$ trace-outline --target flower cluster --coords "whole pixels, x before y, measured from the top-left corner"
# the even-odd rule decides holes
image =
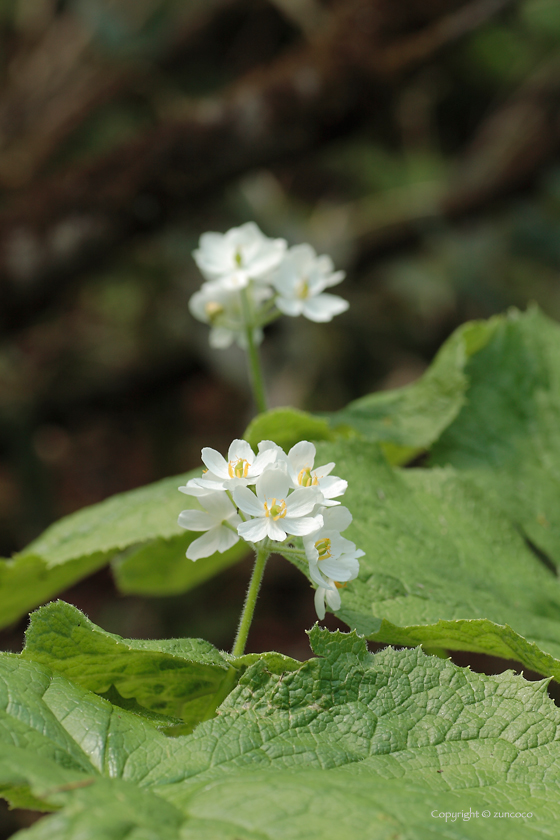
[[[318,256],[310,245],[304,243],[288,249],[286,240],[267,238],[252,221],[223,234],[211,232],[203,234],[193,256],[206,281],[198,292],[192,296],[189,305],[191,313],[199,320],[210,325],[210,344],[217,348],[227,348],[234,340],[245,348],[247,343],[247,329],[252,330],[253,340],[258,344],[262,339],[262,327],[283,313],[292,316],[302,315],[316,322],[327,322],[348,308],[347,301],[324,290],[341,282],[345,275],[343,271],[335,271],[330,256]]]
[[[213,448],[202,449],[202,460],[206,468],[201,477],[190,479],[179,491],[197,497],[202,510],[185,510],[179,516],[179,525],[189,530],[205,532],[190,544],[186,557],[195,560],[229,549],[241,538],[257,546],[267,541],[269,549],[307,558],[311,580],[317,585],[315,601],[318,616],[322,619],[325,614],[325,600],[333,610],[339,609],[341,604],[338,588],[357,576],[359,569],[358,558],[364,555],[353,543],[340,535],[353,521],[350,512],[337,501],[347,488],[347,482],[331,474],[335,463],[315,467],[316,446],[306,441],[299,442],[286,454],[281,447],[270,441],[260,442],[257,455],[246,441],[236,439],[230,446],[226,459]],[[299,550],[288,543],[291,537],[303,537],[303,549]]]

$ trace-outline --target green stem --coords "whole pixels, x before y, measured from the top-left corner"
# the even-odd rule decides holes
[[[267,560],[270,554],[270,548],[266,540],[261,547],[257,550],[254,568],[245,601],[236,637],[232,651],[232,656],[242,656],[244,651],[253,615]],[[221,685],[206,710],[202,720],[208,720],[214,717],[217,708],[235,687],[240,675],[239,669],[230,666]]]
[[[265,393],[263,376],[257,347],[254,338],[254,329],[253,316],[247,291],[247,289],[242,289],[240,293],[244,323],[247,342],[247,350],[251,382],[254,396],[258,411],[261,413],[267,410],[267,406]]]
[[[270,554],[270,550],[268,545],[268,541],[266,541],[258,548],[252,575],[240,620],[237,634],[232,651],[232,656],[239,656],[243,655],[255,607],[265,568],[266,562]]]

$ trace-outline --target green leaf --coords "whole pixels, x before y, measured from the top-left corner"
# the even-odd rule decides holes
[[[489,505],[483,493],[466,477],[451,468],[402,470],[389,466],[376,445],[360,441],[340,441],[335,444],[318,444],[318,461],[336,461],[336,472],[349,481],[344,501],[353,515],[353,523],[344,534],[367,553],[360,561],[360,577],[341,590],[342,607],[337,616],[373,640],[399,644],[424,644],[453,649],[470,650],[515,658],[528,667],[560,680],[560,583],[505,515]]]
[[[344,410],[323,415],[333,429],[348,428],[367,440],[382,442],[382,447],[389,461],[394,464],[405,463],[430,446],[456,417],[464,403],[468,382],[465,367],[470,356],[479,352],[490,340],[499,323],[499,317],[485,322],[470,322],[459,328],[441,348],[430,367],[419,380],[403,388],[371,394],[352,402]]]
[[[252,420],[243,436],[250,444],[255,449],[261,440],[271,440],[287,451],[298,442],[304,439],[317,441],[322,440],[333,440],[335,436],[326,421],[305,412],[291,408],[279,408],[262,413]]]
[[[560,423],[560,326],[546,317],[535,307],[523,315],[514,310],[498,322],[491,342],[469,360],[466,371],[469,381],[468,399],[458,416],[433,447],[431,461],[434,465],[452,465],[469,479],[489,504],[505,513],[511,520],[556,566],[560,566]]]
[[[216,555],[197,565],[185,557],[186,548],[197,535],[183,530],[176,523],[181,509],[199,506],[194,497],[179,494],[177,488],[199,472],[193,472],[163,480],[139,489],[117,495],[62,519],[50,527],[22,552],[11,559],[0,561],[0,628],[14,622],[31,609],[70,585],[116,558],[116,577],[124,592],[147,594],[171,594],[187,590],[240,559],[248,549],[242,541],[225,553]]]
[[[337,840],[341,837],[422,839],[436,836],[465,840],[554,836],[560,813],[557,793],[560,782],[560,712],[546,694],[546,682],[530,683],[510,672],[489,678],[417,650],[385,650],[373,656],[356,634],[332,634],[314,627],[309,637],[318,656],[290,672],[272,675],[261,661],[250,667],[214,719],[201,724],[192,735],[168,739],[145,722],[40,666],[9,654],[0,657],[0,742],[0,780],[5,796],[26,786],[35,800],[61,810],[18,835],[29,840],[55,837],[59,840],[186,840],[224,838],[231,840]],[[496,812],[530,813],[531,817],[494,818]],[[448,812],[460,815],[452,823],[437,815]],[[461,815],[470,810],[473,815],[467,822]]]
[[[186,558],[186,551],[189,545],[201,533],[183,532],[181,535],[170,539],[153,540],[116,556],[112,562],[112,569],[118,588],[122,593],[149,596],[165,596],[185,592],[206,581],[246,556],[248,551],[247,545],[241,540],[226,552],[218,553],[196,562]],[[196,506],[189,501],[184,505],[181,498],[180,505],[181,509]]]
[[[138,711],[167,717],[166,725],[183,721],[194,724],[202,718],[228,671],[229,664],[210,643],[200,639],[149,641],[124,639],[99,628],[77,609],[59,600],[33,612],[27,633],[23,657],[46,665],[79,685],[99,694],[106,694],[113,686],[124,700],[134,699],[138,704]]]
[[[192,729],[213,707],[213,701],[231,665],[242,670],[262,658],[271,672],[278,673],[299,667],[299,662],[276,653],[251,654],[239,657],[221,653],[209,643],[201,639],[137,640],[126,639],[102,630],[76,608],[61,601],[44,606],[32,614],[22,657],[47,666],[81,686],[103,696],[114,704],[146,717],[155,724],[166,726],[182,724],[182,732]]]

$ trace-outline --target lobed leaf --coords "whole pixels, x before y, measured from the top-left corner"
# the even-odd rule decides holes
[[[77,581],[115,559],[115,574],[121,590],[127,593],[171,594],[185,591],[239,560],[246,553],[246,546],[241,541],[226,553],[214,555],[202,564],[196,564],[184,557],[187,547],[197,534],[186,532],[177,525],[177,516],[181,509],[199,506],[193,497],[179,494],[176,489],[196,473],[189,473],[160,481],[142,488],[120,494],[59,520],[23,551],[9,560],[0,560],[0,628],[14,622],[31,609]]]
[[[367,440],[380,442],[383,450],[390,463],[397,464],[405,463],[430,447],[457,416],[465,402],[465,396],[469,383],[465,370],[469,358],[480,351],[491,339],[500,321],[499,317],[485,321],[473,321],[460,326],[440,349],[428,370],[415,382],[402,388],[370,394],[354,401],[340,411],[322,415],[333,429],[349,429]]]
[[[76,608],[59,600],[47,605],[32,613],[22,658],[45,665],[76,684],[111,700],[113,704],[130,710],[161,726],[182,725],[181,732],[191,729],[213,710],[215,698],[231,665],[241,672],[249,665],[263,658],[269,671],[277,673],[299,667],[299,662],[276,653],[249,654],[239,658],[220,652],[212,645],[202,639],[130,640],[107,632],[97,626]]]
[[[314,416],[306,412],[292,408],[278,408],[264,412],[253,419],[245,432],[244,437],[255,450],[261,440],[271,440],[287,451],[298,442],[302,440],[332,440],[336,437],[325,420]]]
[[[514,658],[541,673],[560,678],[560,581],[533,550],[506,515],[490,506],[484,494],[465,476],[451,468],[402,470],[390,467],[376,445],[360,441],[340,441],[335,444],[319,444],[319,459],[345,464],[344,476],[349,484],[344,500],[353,514],[353,522],[345,534],[367,553],[360,561],[360,576],[341,591],[342,607],[338,617],[373,640],[399,644],[424,644],[453,649],[470,650]]]
[[[560,423],[560,327],[534,307],[524,314],[514,311],[497,322],[492,340],[468,362],[466,371],[469,381],[468,399],[458,416],[433,447],[430,462],[434,465],[451,465],[470,479],[491,506],[504,512],[531,541],[546,554],[556,567],[560,567]]]
[[[510,672],[495,676],[479,675],[417,650],[385,650],[373,656],[356,634],[331,634],[315,627],[309,635],[317,656],[289,673],[271,674],[262,661],[250,666],[215,718],[200,725],[191,735],[168,739],[146,722],[79,687],[44,666],[5,653],[0,659],[0,756],[0,782],[7,797],[26,786],[36,801],[61,810],[16,835],[24,840],[55,837],[65,840],[225,838],[232,840],[332,840],[348,836],[373,840],[438,838],[502,840],[554,836],[560,813],[557,792],[560,781],[560,713],[546,693],[546,682],[530,683]],[[460,813],[452,824],[431,814]],[[479,815],[466,821],[459,816],[469,809]],[[495,812],[519,814],[510,818],[494,818]]]

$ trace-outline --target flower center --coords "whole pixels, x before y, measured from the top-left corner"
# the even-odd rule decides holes
[[[298,299],[304,300],[309,297],[309,284],[307,279],[303,279],[297,284],[296,291],[296,295]]]
[[[239,249],[235,251],[234,260],[237,267],[241,267],[242,265],[242,255],[240,249]]]
[[[221,304],[216,301],[209,301],[205,306],[205,312],[211,325],[224,313],[224,308]]]
[[[298,482],[301,486],[306,487],[318,485],[318,480],[317,476],[313,476],[309,467],[306,467],[299,472],[298,478]]]
[[[337,589],[347,588],[347,582],[341,583],[342,582],[333,581],[334,584]]]
[[[315,548],[317,549],[319,557],[318,558],[319,561],[323,560],[328,559],[332,557],[331,546],[331,540],[328,538],[323,538],[315,542]]]
[[[250,465],[246,459],[240,458],[235,461],[231,460],[228,464],[228,473],[230,478],[246,478],[247,476]]]
[[[275,521],[286,516],[287,512],[285,500],[280,500],[277,504],[276,498],[273,498],[270,508],[268,506],[266,502],[264,502],[265,516],[271,518]]]

